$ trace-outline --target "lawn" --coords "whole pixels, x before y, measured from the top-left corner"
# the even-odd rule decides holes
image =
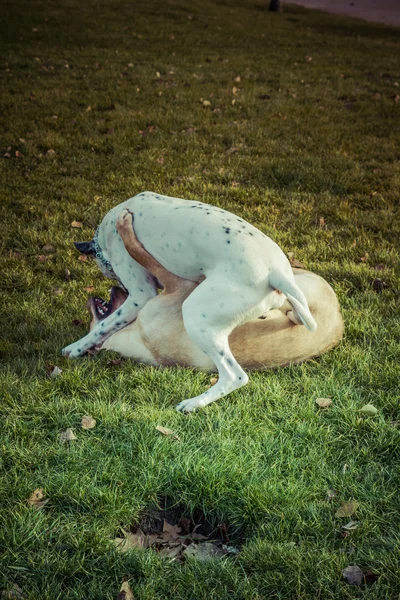
[[[266,0],[135,0],[86,0],[3,0],[1,31],[0,167],[1,227],[1,430],[0,591],[17,585],[30,600],[98,600],[115,598],[126,576],[136,600],[231,600],[400,599],[399,338],[400,30],[287,6],[283,14],[268,13]],[[184,369],[155,369],[125,361],[110,365],[111,354],[70,361],[61,357],[61,348],[86,333],[88,320],[85,304],[90,291],[106,297],[109,285],[92,262],[80,262],[72,241],[90,239],[99,220],[115,204],[145,190],[209,202],[232,211],[251,222],[334,286],[341,302],[346,329],[343,343],[326,355],[303,365],[252,375],[249,386],[189,417],[175,412],[177,402],[205,391],[211,375]],[[111,542],[144,513],[166,502],[188,516],[202,514],[216,533],[224,523],[239,554],[204,562],[192,558],[180,565],[149,549],[119,553]],[[350,564],[375,574],[360,586],[349,586],[341,573]],[[43,488],[48,503],[37,511],[25,501],[36,488]],[[358,510],[346,519],[334,515],[343,502],[356,500]],[[89,414],[98,422],[93,430],[81,429],[81,416]],[[71,426],[77,439],[63,444],[59,434]],[[368,402],[378,409],[376,416],[364,416],[359,409]],[[316,409],[316,398],[332,398],[330,409]],[[159,433],[157,424],[174,430],[180,440]],[[51,365],[57,365],[63,373],[50,379]],[[356,529],[342,529],[352,519]]]

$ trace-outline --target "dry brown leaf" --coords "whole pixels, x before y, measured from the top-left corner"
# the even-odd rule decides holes
[[[358,566],[354,565],[345,568],[342,572],[343,578],[351,585],[361,585],[363,580],[363,572]]]
[[[128,581],[124,581],[121,586],[120,591],[117,597],[117,600],[134,600],[134,597],[129,585]]]
[[[96,420],[92,418],[92,417],[88,415],[84,415],[82,418],[81,423],[82,428],[86,430],[95,428],[96,424]]]
[[[38,259],[40,262],[44,262],[48,260],[49,258],[49,256],[45,255],[38,255]]]
[[[317,398],[315,401],[316,404],[321,408],[328,408],[332,403],[333,402],[332,399],[328,398]]]
[[[55,378],[59,376],[62,372],[62,369],[57,366],[54,366],[54,367],[49,374],[50,379],[51,378]]]
[[[164,518],[163,527],[163,534],[167,534],[162,536],[167,542],[169,537],[172,540],[177,540],[182,530],[180,526],[176,525],[173,525],[169,524]]]
[[[327,498],[325,498],[329,501],[333,500],[336,496],[337,498],[337,490],[333,489],[329,489],[327,493]]]
[[[87,262],[88,260],[88,256],[86,255],[79,255],[78,260],[80,260],[82,262]]]
[[[355,521],[351,520],[346,524],[341,526],[342,529],[346,531],[349,531],[354,530],[358,528],[360,524],[358,521]]]
[[[132,533],[127,531],[123,531],[124,538],[115,538],[113,541],[116,546],[116,550],[119,552],[126,552],[134,548],[142,549],[146,547],[146,536],[142,530],[138,529],[136,533]]]
[[[179,440],[180,440],[179,436],[176,435],[175,432],[169,429],[162,426],[157,425],[156,428],[156,430],[166,436],[172,436],[174,439]]]
[[[82,222],[74,221],[71,223],[71,227],[76,228],[82,228]]]
[[[340,517],[338,518],[346,517],[350,516],[355,513],[359,505],[359,504],[356,500],[348,502],[343,502],[341,506],[339,507],[335,513],[335,517]]]
[[[159,552],[160,555],[164,557],[169,559],[174,560],[181,554],[182,550],[182,546],[183,545],[179,544],[173,547],[166,546],[162,548]]]
[[[46,154],[51,156],[55,154],[55,150],[54,149],[50,149],[46,152],[48,153]]]
[[[72,441],[77,439],[71,428],[67,428],[65,431],[60,434],[59,438],[61,442],[67,442]]]
[[[93,292],[95,288],[93,287],[95,286],[88,286],[84,288],[83,287],[84,291],[87,291],[85,292],[89,293]]]
[[[28,504],[35,508],[36,510],[40,510],[42,508],[48,503],[49,499],[45,499],[44,493],[43,492],[43,488],[38,488],[34,490],[34,491],[31,495],[27,500]]]
[[[216,376],[212,377],[211,376],[210,383],[211,385],[215,385],[218,381],[220,379]]]
[[[192,544],[187,547],[183,552],[185,557],[194,557],[198,560],[202,562],[207,562],[216,557],[221,557],[225,555],[225,552],[215,544],[210,542],[206,542],[201,544]]]
[[[1,597],[5,599],[6,600],[11,600],[27,598],[23,591],[19,585],[14,583],[11,588],[7,591],[5,590],[1,593]]]
[[[55,252],[56,250],[54,246],[52,244],[48,243],[42,247],[42,251],[46,254],[51,254]]]
[[[203,100],[202,104],[203,104],[204,107],[209,107],[211,104],[211,102],[207,100]]]

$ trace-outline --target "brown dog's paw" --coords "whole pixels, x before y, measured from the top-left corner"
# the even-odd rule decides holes
[[[126,232],[131,232],[133,228],[133,215],[128,209],[124,209],[120,214],[118,217],[116,224],[116,228],[119,233]]]

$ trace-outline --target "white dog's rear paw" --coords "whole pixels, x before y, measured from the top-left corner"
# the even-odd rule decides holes
[[[191,399],[185,400],[181,402],[176,406],[176,410],[179,412],[188,413],[193,412],[199,408],[202,408],[207,405],[202,401],[198,399],[194,398],[196,399]]]

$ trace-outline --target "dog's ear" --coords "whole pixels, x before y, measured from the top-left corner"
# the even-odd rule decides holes
[[[87,254],[85,255],[94,254],[95,250],[94,249],[94,244],[92,239],[91,241],[87,242],[74,242],[74,244],[78,251],[82,254]]]
[[[276,271],[271,273],[269,282],[274,288],[279,290],[285,294],[292,307],[294,314],[305,326],[311,333],[317,329],[317,325],[309,309],[306,298],[302,290],[297,285],[297,284],[284,274]]]

